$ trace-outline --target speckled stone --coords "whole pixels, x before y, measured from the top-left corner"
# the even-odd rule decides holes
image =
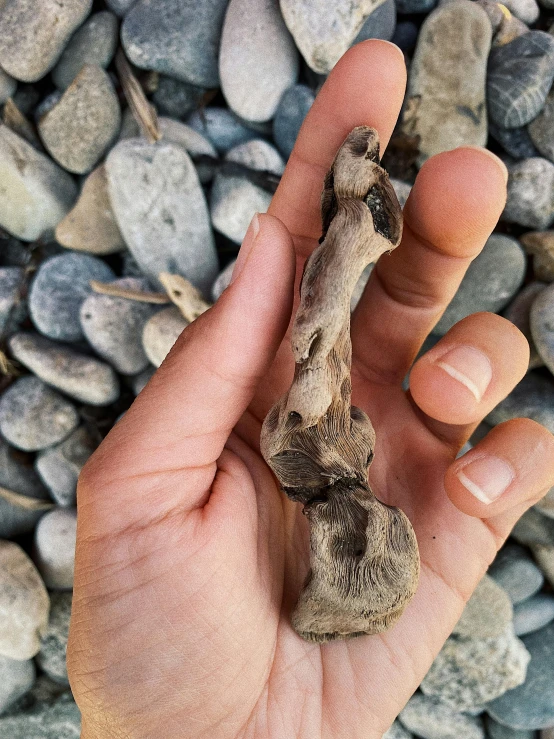
[[[148,359],[155,367],[159,367],[184,329],[189,324],[186,320],[175,306],[171,306],[160,311],[149,320],[144,327],[142,338],[143,347]]]
[[[109,75],[98,65],[85,64],[56,104],[39,120],[38,129],[43,143],[55,160],[70,172],[82,174],[88,172],[94,167],[116,138],[121,124],[121,113],[118,99]]]
[[[486,420],[493,425],[521,416],[530,418],[546,426],[554,434],[554,381],[535,372],[529,372],[518,384],[507,397],[503,400],[491,411]]]
[[[84,338],[79,319],[79,309],[86,296],[92,292],[90,280],[110,281],[115,278],[113,271],[101,260],[89,255],[69,253],[49,258],[41,264],[33,281],[29,294],[29,307],[32,320],[39,332],[48,337],[56,340],[74,342]]]
[[[542,289],[536,297],[532,304],[530,312],[530,325],[533,338],[538,351],[544,362],[554,375],[554,282]]]
[[[236,261],[237,260],[232,260],[220,274],[214,283],[212,287],[211,295],[213,302],[217,301],[223,292],[230,284]]]
[[[394,34],[396,25],[397,13],[396,4],[395,0],[386,0],[382,4],[375,8],[366,19],[361,29],[353,42],[353,45],[369,39],[377,39],[390,41]]]
[[[199,87],[164,75],[159,75],[158,84],[154,93],[152,99],[158,111],[163,115],[171,116],[173,118],[185,118],[201,106],[202,100],[207,90],[203,87]]]
[[[485,575],[481,580],[467,603],[459,620],[454,628],[453,633],[462,637],[485,638],[497,637],[504,633],[507,627],[511,624],[513,616],[513,606],[507,593],[492,577]]]
[[[273,123],[273,137],[278,149],[285,159],[289,157],[292,151],[302,124],[315,99],[313,91],[305,85],[298,84],[291,87],[283,94],[276,111]]]
[[[8,75],[4,70],[0,68],[0,104],[4,104],[8,98],[13,96],[17,88],[17,81]]]
[[[521,127],[509,129],[505,129],[498,126],[489,120],[488,131],[490,136],[501,145],[505,152],[516,159],[522,159],[539,156],[539,153],[530,137],[527,127]]]
[[[2,713],[31,689],[34,683],[36,673],[34,663],[31,659],[23,660],[15,660],[4,656],[0,656],[0,714]]]
[[[33,562],[18,544],[0,539],[0,654],[13,659],[24,660],[32,658],[40,649],[40,640],[46,629],[49,615],[49,597],[44,584]]]
[[[508,196],[506,205],[502,218],[507,221],[538,230],[545,230],[554,220],[554,164],[546,159],[538,157],[526,159],[509,166]]]
[[[224,153],[236,146],[251,140],[257,137],[256,132],[245,125],[228,109],[216,107],[211,107],[204,110],[194,112],[188,119],[187,124],[211,141],[218,152]]]
[[[34,560],[46,586],[51,590],[71,590],[73,585],[77,516],[76,509],[58,507],[47,513],[40,520],[35,531],[34,544]]]
[[[532,255],[533,269],[536,278],[545,282],[554,282],[554,230],[550,231],[531,231],[522,235],[520,239],[527,253]]]
[[[128,58],[138,67],[156,71],[198,86],[217,87],[219,83],[218,66],[218,56],[220,39],[224,16],[228,0],[205,0],[201,3],[190,0],[165,0],[163,4],[150,0],[138,0],[125,17],[121,31],[121,39]]]
[[[63,685],[69,685],[66,663],[66,654],[72,602],[72,592],[56,592],[51,594],[51,604],[50,615],[47,629],[41,640],[41,648],[36,658],[38,666],[53,680]]]
[[[416,692],[410,699],[405,707],[401,712],[399,717],[401,722],[406,728],[424,739],[466,739],[485,739],[485,734],[481,718],[459,713],[446,704],[431,697]]]
[[[65,507],[75,506],[77,481],[82,468],[97,446],[97,443],[85,426],[80,426],[68,438],[59,445],[51,447],[38,455],[35,465],[37,471],[52,497],[58,505]]]
[[[13,235],[25,241],[34,241],[43,234],[51,232],[71,208],[77,194],[77,188],[71,176],[22,138],[13,132],[3,124],[0,128],[0,181],[3,185],[0,189],[0,225]]]
[[[29,709],[0,718],[0,735],[10,739],[79,739],[81,735],[81,727],[80,712],[71,695],[67,693],[62,695],[54,702],[37,702]]]
[[[536,631],[544,627],[554,619],[554,596],[545,594],[539,594],[530,598],[515,606],[514,611],[514,628],[516,635],[521,636]]]
[[[540,154],[554,163],[554,91],[551,91],[542,110],[538,115],[528,126],[528,130],[530,137]]]
[[[412,735],[402,726],[399,721],[395,721],[388,731],[383,735],[383,739],[412,739]]]
[[[544,578],[540,570],[533,561],[524,548],[514,544],[507,544],[499,553],[489,568],[488,573],[508,594],[513,604],[517,604],[532,596],[540,590],[544,582]]]
[[[15,79],[33,83],[43,77],[55,64],[75,29],[82,23],[89,13],[92,5],[92,0],[42,0],[38,3],[34,0],[5,0],[2,4],[0,12],[0,66]]]
[[[516,295],[514,299],[504,311],[502,315],[511,322],[523,333],[529,344],[530,348],[530,353],[529,368],[532,369],[543,366],[544,362],[540,356],[535,345],[531,332],[529,317],[531,306],[536,297],[545,288],[545,283],[539,282],[532,282],[527,285]]]

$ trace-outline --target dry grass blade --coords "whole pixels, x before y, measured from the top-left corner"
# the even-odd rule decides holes
[[[154,108],[148,101],[141,86],[133,73],[130,65],[122,49],[119,49],[115,58],[115,64],[124,93],[132,112],[144,135],[150,143],[154,143],[161,138],[161,134],[159,130],[157,114]]]
[[[32,511],[49,510],[55,507],[54,503],[38,499],[31,498],[20,494],[0,486],[0,498],[20,508]]]
[[[165,293],[148,292],[122,287],[112,283],[106,283],[95,280],[91,280],[89,283],[93,291],[100,294],[142,302],[156,304],[169,304],[171,301]]]

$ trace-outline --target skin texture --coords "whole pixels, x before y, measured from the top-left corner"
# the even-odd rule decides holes
[[[289,618],[309,566],[307,519],[281,492],[259,452],[260,425],[272,404],[290,387],[293,369],[287,328],[304,261],[320,237],[319,199],[324,175],[343,137],[357,124],[376,127],[384,148],[399,112],[406,80],[402,55],[387,42],[369,41],[351,49],[335,68],[310,111],[270,211],[252,224],[241,249],[232,284],[213,307],[187,328],[158,372],[86,466],[79,484],[75,586],[68,653],[70,683],[83,716],[83,739],[126,738],[376,739],[383,734],[421,680],[455,624],[469,596],[519,516],[554,483],[554,438],[536,423],[520,418],[497,426],[469,455],[501,457],[511,465],[515,476],[504,494],[487,506],[465,489],[454,473],[472,458],[455,461],[455,454],[487,412],[517,384],[528,364],[528,347],[521,333],[508,321],[486,312],[470,316],[455,326],[412,370],[412,394],[402,391],[402,378],[498,219],[506,197],[504,168],[490,153],[469,148],[442,154],[425,163],[407,204],[402,245],[380,259],[353,318],[353,403],[369,414],[378,438],[368,480],[380,501],[402,507],[415,528],[422,560],[419,590],[394,628],[388,633],[321,645],[304,642],[292,629]],[[491,381],[479,397],[433,362],[434,353],[465,344],[485,354]]]

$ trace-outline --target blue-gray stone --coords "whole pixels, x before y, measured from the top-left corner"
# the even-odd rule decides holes
[[[523,684],[507,692],[487,705],[487,712],[498,722],[517,729],[538,729],[547,728],[554,725],[554,623],[521,639],[531,656],[526,679]]]
[[[206,88],[196,86],[164,75],[160,75],[157,87],[152,97],[152,99],[156,107],[161,114],[180,119],[188,116],[196,110],[200,105],[203,97],[206,92]]]
[[[521,544],[532,547],[536,545],[548,548],[554,548],[554,519],[541,514],[536,508],[530,508],[519,518],[510,535]]]
[[[513,15],[527,25],[532,25],[538,20],[540,11],[536,0],[505,0],[504,4]]]
[[[540,356],[535,345],[531,332],[530,323],[530,312],[532,304],[538,295],[545,287],[545,283],[539,282],[531,282],[518,292],[514,299],[504,311],[503,316],[512,323],[523,333],[529,344],[530,352],[529,369],[534,369],[543,366],[544,362]]]
[[[399,14],[424,13],[429,13],[437,4],[439,0],[396,0],[397,10]]]
[[[544,576],[523,547],[513,544],[507,544],[499,553],[489,568],[488,573],[508,594],[513,604],[521,603],[532,596],[540,590],[544,582]]]
[[[2,713],[31,689],[34,683],[36,671],[33,660],[15,660],[4,656],[0,656],[0,714]]]
[[[509,395],[496,406],[489,414],[486,419],[490,424],[495,425],[507,420],[520,417],[528,417],[547,427],[554,434],[554,378],[549,378],[535,372],[529,372],[516,386]]]
[[[1,486],[21,495],[37,499],[49,500],[48,493],[34,469],[31,462],[27,460],[26,455],[20,455],[22,453],[12,448],[0,437],[0,486]]]
[[[98,440],[93,438],[85,426],[80,426],[65,441],[42,452],[38,455],[35,464],[36,470],[58,505],[68,507],[76,505],[76,490],[78,477],[84,465],[96,448]]]
[[[502,219],[511,222],[537,230],[546,230],[554,220],[554,164],[548,160],[540,157],[532,157],[520,161],[508,166],[509,174],[507,200]]]
[[[38,666],[54,681],[63,685],[69,685],[66,662],[66,654],[72,602],[72,592],[53,592],[50,597],[51,605],[49,619],[47,628],[41,639],[41,648],[36,657]]]
[[[2,267],[0,270],[0,333],[4,333],[8,323],[17,322],[18,318],[22,318],[24,314],[23,306],[19,305],[20,297],[20,291],[24,278],[24,269],[17,267]]]
[[[545,32],[533,30],[518,37],[506,44],[492,48],[489,58],[487,81],[487,99],[490,118],[502,128],[515,128],[525,125],[534,119],[543,107],[554,78],[554,38]]]
[[[514,628],[516,635],[521,636],[538,630],[544,627],[554,619],[554,596],[546,594],[537,594],[518,604],[514,608]]]
[[[368,39],[378,39],[390,41],[392,39],[396,26],[397,10],[395,0],[387,0],[372,11],[365,21],[360,31],[354,40],[353,45]]]
[[[501,145],[505,152],[516,159],[523,159],[538,156],[539,153],[534,144],[526,127],[507,129],[497,126],[494,122],[489,120],[489,133],[491,137]]]
[[[404,52],[412,51],[415,47],[419,30],[416,24],[411,21],[400,21],[397,24],[391,41],[400,48]]]
[[[401,712],[399,718],[404,727],[423,739],[465,739],[485,739],[485,734],[481,718],[472,716],[458,712],[447,704],[430,696],[425,696],[420,693],[415,693]]]
[[[210,140],[219,153],[226,153],[229,149],[258,137],[257,133],[248,127],[235,116],[232,112],[225,108],[214,107],[194,112],[189,118],[187,122],[189,126]]]
[[[544,107],[537,117],[528,125],[528,131],[531,139],[541,155],[554,162],[554,88],[549,94]]]
[[[536,347],[545,364],[554,375],[554,282],[541,290],[531,305],[530,314],[530,326],[533,339]]]
[[[399,721],[395,721],[388,731],[383,735],[383,739],[412,739],[412,734],[407,731],[402,725]]]
[[[44,701],[38,702],[27,710],[0,718],[0,736],[11,739],[79,739],[81,735],[81,719],[79,710],[70,693],[63,695],[53,703]]]
[[[315,99],[313,91],[305,85],[299,84],[291,87],[283,94],[276,112],[273,124],[273,137],[278,149],[287,160],[290,155],[303,122]]]
[[[536,732],[532,730],[520,730],[507,727],[495,721],[492,717],[487,715],[486,718],[487,739],[537,739]]]
[[[29,307],[32,320],[39,332],[50,338],[62,341],[75,342],[84,338],[79,319],[79,309],[86,296],[92,292],[90,280],[110,281],[115,278],[113,271],[103,261],[92,256],[83,254],[68,253],[52,257],[41,264],[31,286],[29,297]]]

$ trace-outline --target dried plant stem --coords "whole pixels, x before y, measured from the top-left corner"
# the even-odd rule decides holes
[[[188,280],[180,275],[161,272],[158,277],[166,291],[169,298],[179,309],[184,318],[190,323],[211,307],[209,303],[205,301],[200,291]]]
[[[159,130],[157,114],[155,108],[149,103],[143,90],[133,73],[130,65],[122,49],[119,49],[115,58],[115,64],[124,93],[130,108],[144,136],[150,143],[154,143],[161,138],[161,134]]]
[[[113,283],[106,283],[95,280],[91,280],[89,284],[95,293],[142,302],[156,304],[168,304],[171,302],[169,297],[165,293],[147,292],[123,287]]]

